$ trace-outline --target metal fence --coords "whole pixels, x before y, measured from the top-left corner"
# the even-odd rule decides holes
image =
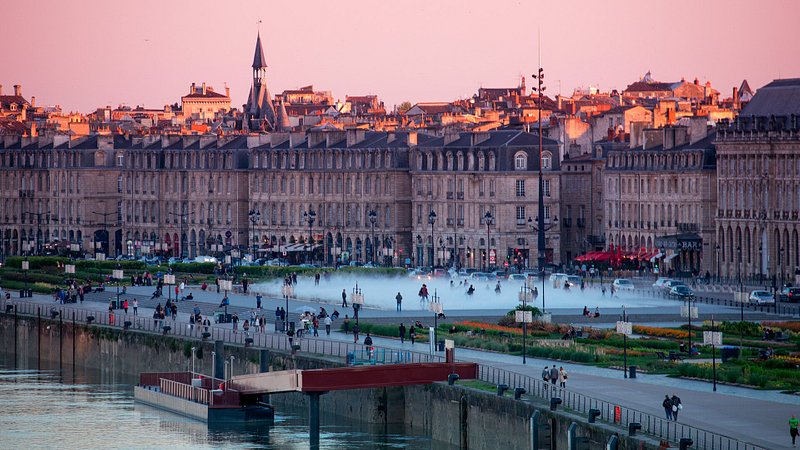
[[[185,399],[186,400],[208,405],[213,405],[213,396],[211,396],[208,390],[179,382],[162,378],[159,380],[160,384],[160,389],[162,393]]]
[[[767,313],[771,313],[798,318],[800,315],[800,305],[790,305],[778,302],[773,305],[758,305],[747,302],[741,302],[737,301],[733,298],[719,298],[702,295],[695,293],[696,295],[693,302],[738,308],[743,308],[748,311]],[[634,291],[637,294],[656,298],[671,299],[677,302],[685,302],[686,300],[681,299],[670,296],[666,290],[654,289],[638,289]]]
[[[290,343],[288,337],[281,333],[246,333],[228,328],[199,326],[172,319],[158,320],[132,316],[103,313],[59,305],[50,306],[43,304],[16,301],[0,300],[0,306],[4,312],[36,317],[47,317],[84,324],[88,323],[149,333],[165,334],[197,340],[201,339],[222,340],[227,343],[288,352],[297,351],[309,354],[340,358],[347,362],[348,355],[355,357],[360,354],[379,355],[368,359],[369,363],[379,364],[444,362],[444,357],[427,353],[385,348],[310,337],[296,338]],[[561,388],[530,376],[489,365],[479,364],[478,380],[494,385],[505,384],[512,388],[523,387],[527,395],[548,401],[553,397],[561,397],[562,407],[581,414],[588,414],[590,409],[601,410],[601,420],[626,427],[633,422],[641,424],[641,432],[677,443],[682,437],[693,438],[695,447],[711,450],[766,450],[761,447],[709,431],[665,419],[658,416]],[[170,327],[165,333],[164,326]]]

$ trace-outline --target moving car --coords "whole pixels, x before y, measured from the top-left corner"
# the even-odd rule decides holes
[[[695,297],[694,293],[691,288],[685,285],[681,284],[673,287],[669,292],[670,296],[676,297],[682,299],[690,299]]]
[[[570,287],[580,287],[582,280],[583,279],[579,276],[575,275],[570,275],[567,280],[570,285]]]
[[[775,300],[773,296],[770,292],[763,290],[755,290],[750,293],[749,299],[749,303],[757,305],[771,305],[775,303]]]
[[[671,292],[671,289],[677,286],[685,285],[685,283],[681,281],[677,280],[673,280],[671,279],[663,283],[662,288],[666,290],[667,292]]]
[[[800,288],[796,287],[786,287],[780,292],[779,296],[779,300],[787,302],[800,302]]]
[[[630,291],[634,290],[634,285],[632,281],[627,279],[615,279],[613,283],[613,285],[617,291],[624,290]]]
[[[553,288],[563,288],[564,283],[568,282],[568,275],[564,273],[555,273],[549,276],[549,280],[551,281]]]
[[[507,277],[509,281],[513,281],[524,282],[527,278],[528,277],[524,274],[511,274]]]
[[[670,281],[672,281],[672,279],[665,277],[659,277],[652,285],[653,288],[664,288],[666,283]]]

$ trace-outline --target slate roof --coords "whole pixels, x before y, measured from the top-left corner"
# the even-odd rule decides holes
[[[781,79],[775,80],[763,87],[759,89],[755,95],[741,113],[741,116],[751,116],[767,117],[772,115],[781,116],[800,115],[800,78],[794,78],[790,79]]]
[[[260,38],[260,33],[258,33],[257,40],[255,50],[254,58],[252,66],[255,69],[266,68],[267,66],[262,45]]]
[[[224,95],[210,90],[207,90],[205,95],[200,92],[201,93],[196,92],[182,97],[184,98],[226,98],[228,97]]]

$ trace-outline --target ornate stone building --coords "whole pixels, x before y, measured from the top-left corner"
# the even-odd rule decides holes
[[[717,186],[719,202],[716,215],[719,265],[720,275],[733,279],[741,277],[791,277],[796,267],[800,266],[800,252],[798,212],[800,208],[800,79],[774,80],[759,90],[742,112],[738,120],[720,128],[716,141],[719,177]]]
[[[645,130],[642,147],[609,151],[605,170],[603,175],[606,241],[608,248],[612,245],[645,263],[659,262],[681,273],[712,271],[715,244],[713,212],[716,204],[716,176],[713,134],[707,134],[705,122],[698,121],[689,126],[679,126]]]

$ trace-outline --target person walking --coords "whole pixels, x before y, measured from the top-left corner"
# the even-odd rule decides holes
[[[798,426],[799,422],[797,417],[793,414],[789,420],[789,424],[790,428],[789,430],[792,441],[792,447],[796,447],[796,439],[798,435]]]
[[[242,283],[243,293],[246,294],[247,294],[248,283],[247,274],[245,273],[243,274]]]
[[[402,344],[404,343],[405,337],[406,329],[403,323],[402,322],[399,326],[398,330],[401,343]]]
[[[343,327],[345,334],[349,334],[348,333],[350,330],[350,320],[347,314],[345,317],[343,321]]]
[[[412,346],[414,345],[415,341],[416,334],[415,327],[412,325],[409,329],[409,336]]]
[[[398,292],[395,298],[396,299],[397,307],[397,311],[400,312],[401,310],[401,305],[403,297],[402,296],[400,292]]]
[[[541,373],[541,377],[542,379],[546,384],[549,380],[550,382],[550,373],[549,368],[545,365]]]
[[[562,389],[566,387],[566,381],[568,377],[566,371],[563,367],[563,366],[559,368],[559,378],[558,376],[559,381],[559,385]]]
[[[326,315],[323,320],[324,320],[325,329],[326,331],[326,335],[330,336],[332,321],[331,317],[328,315]]]
[[[358,343],[358,339],[359,327],[357,323],[355,324],[354,324],[352,328],[354,337],[354,343]]]
[[[672,403],[672,411],[673,421],[677,421],[678,416],[678,412],[682,409],[681,399],[676,395],[673,392],[673,395],[671,399]]]
[[[555,386],[558,381],[559,377],[559,371],[554,364],[550,370],[550,371],[549,375],[551,384]]]
[[[673,406],[672,401],[668,394],[667,394],[664,399],[662,403],[662,407],[664,408],[665,414],[667,420],[672,420],[672,408]]]
[[[260,310],[261,308],[262,310],[262,296],[259,292],[257,295],[256,293],[256,308]]]
[[[138,301],[139,300],[135,299],[133,301],[133,315],[136,316],[138,315]]]
[[[347,308],[348,307],[347,300],[347,294],[345,289],[343,289],[342,292],[342,306],[343,308]]]
[[[123,309],[126,316],[128,314],[129,304],[128,300],[126,298],[123,302]]]

